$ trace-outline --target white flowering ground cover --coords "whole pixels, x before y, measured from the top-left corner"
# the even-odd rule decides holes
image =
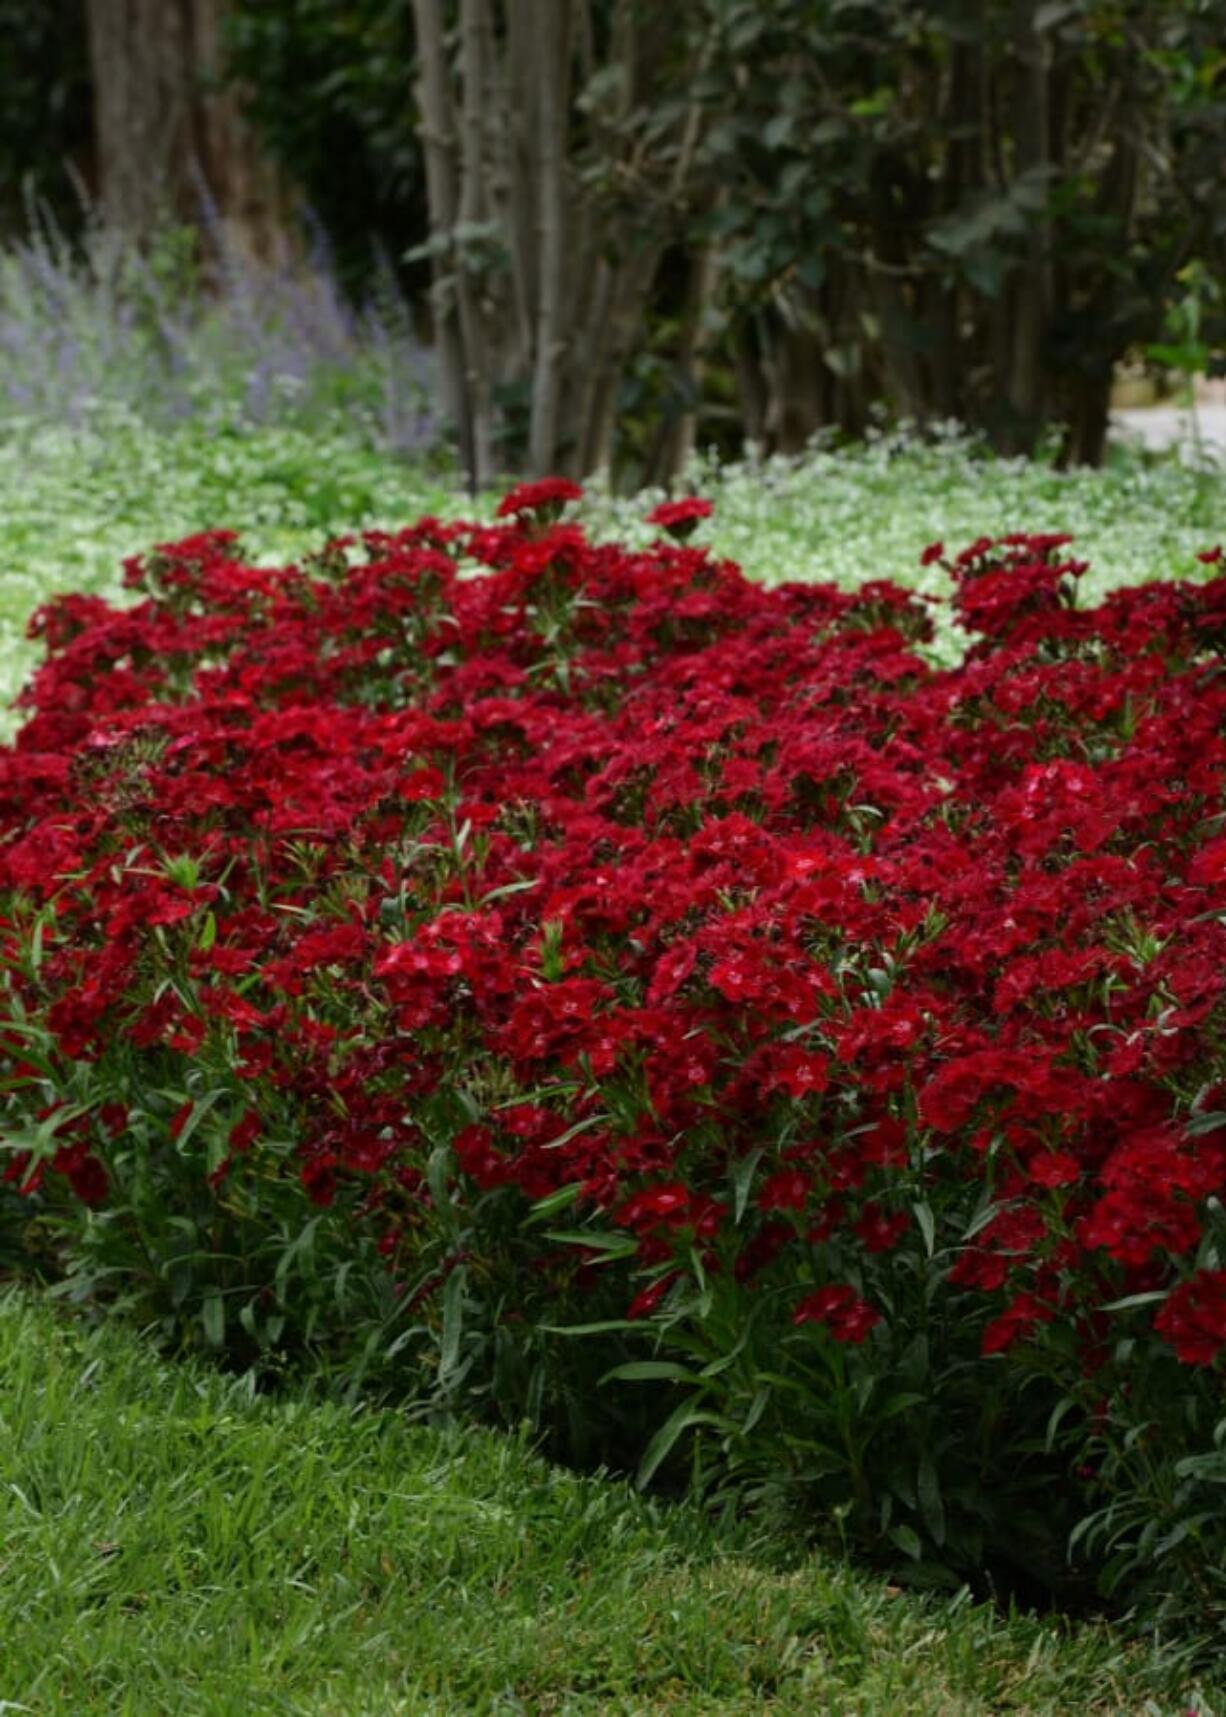
[[[341,424],[314,432],[284,427],[225,432],[195,424],[166,433],[117,413],[87,429],[8,425],[0,433],[0,699],[14,696],[36,656],[23,635],[30,612],[58,591],[117,592],[122,557],[197,530],[221,525],[239,529],[249,553],[281,563],[318,547],[327,536],[365,527],[401,526],[426,511],[491,515],[496,496],[472,503],[455,482],[367,446]],[[988,459],[953,433],[931,444],[887,436],[856,449],[720,467],[701,459],[690,469],[686,486],[713,499],[716,513],[698,537],[763,581],[889,578],[938,594],[946,587],[940,567],[919,568],[921,549],[938,539],[955,549],[979,536],[1018,530],[1071,532],[1092,569],[1082,586],[1089,601],[1111,588],[1155,578],[1207,576],[1195,556],[1226,537],[1226,474],[1121,453],[1107,470],[1062,472],[1029,461]],[[593,485],[582,512],[594,534],[646,541],[645,517],[659,492],[617,499]],[[945,654],[957,651],[957,640],[946,632],[937,646]]]
[[[861,447],[723,467],[697,461],[688,478],[693,489],[715,500],[716,513],[701,537],[766,584],[827,579],[849,586],[883,577],[933,595],[949,594],[949,580],[938,564],[922,569],[918,558],[926,545],[942,540],[954,552],[977,538],[1017,531],[1071,533],[1076,554],[1091,561],[1080,595],[1089,605],[1112,589],[1161,578],[1210,576],[1195,556],[1226,537],[1226,472],[1120,452],[1106,469],[1062,471],[1021,458],[987,457],[963,436],[952,432],[933,443],[886,435]],[[608,533],[630,538],[652,497],[594,501],[588,506]],[[961,648],[951,630],[938,628],[937,652],[948,659]]]
[[[449,504],[448,492],[393,455],[375,453],[342,430],[311,434],[292,428],[251,429],[239,435],[193,425],[169,435],[118,413],[88,430],[41,425],[0,429],[0,702],[9,703],[38,655],[24,637],[29,614],[51,594],[72,591],[118,594],[123,557],[210,526],[239,527],[252,554],[282,562],[319,546],[329,535],[377,521],[404,521]],[[12,712],[6,712],[5,733],[13,729]]]

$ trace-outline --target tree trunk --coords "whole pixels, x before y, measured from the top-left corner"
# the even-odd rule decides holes
[[[564,361],[568,340],[565,298],[567,259],[565,244],[568,225],[565,182],[571,46],[571,0],[543,0],[538,43],[539,84],[536,117],[537,250],[540,271],[529,443],[529,466],[536,476],[548,475],[557,462]]]
[[[756,319],[746,314],[734,326],[732,337],[738,396],[740,401],[746,451],[754,458],[764,457],[767,452],[767,415],[769,408],[769,390],[757,336]]]
[[[263,150],[242,108],[242,91],[226,81],[223,42],[224,19],[229,0],[193,0],[188,10],[193,28],[191,45],[196,164],[221,225],[221,236],[230,253],[273,268],[289,268],[299,257],[295,201],[286,179]]]
[[[458,218],[456,147],[451,82],[445,55],[442,12],[439,0],[413,0],[417,44],[418,100],[429,206],[432,280],[431,302],[444,416],[455,426],[461,460],[472,481],[475,477],[476,459],[463,344],[458,313],[452,233]]]
[[[932,415],[919,356],[923,336],[907,294],[914,265],[910,241],[900,217],[900,208],[908,211],[908,221],[914,225],[925,217],[924,189],[900,158],[884,155],[870,176],[867,213],[872,246],[867,283],[880,326],[881,355],[891,398],[903,415],[919,425]]]
[[[168,0],[89,0],[88,20],[98,164],[103,210],[109,222],[139,243],[148,239],[161,220],[180,218],[193,155],[190,21],[186,7]]]
[[[195,226],[217,219],[217,240],[231,251],[264,263],[285,265],[295,254],[291,200],[286,185],[261,150],[241,111],[240,94],[225,82],[221,39],[227,0],[87,0],[100,196],[105,218],[133,244],[147,245],[163,221]]]
[[[471,236],[488,221],[491,206],[488,193],[487,112],[492,96],[492,68],[488,62],[482,0],[461,0],[462,50],[458,214],[460,226]],[[472,434],[472,481],[477,490],[486,487],[494,477],[494,435],[493,392],[495,370],[487,288],[459,244],[451,252],[464,361],[464,376]]]
[[[641,8],[638,0],[617,0],[605,16],[593,0],[458,0],[459,40],[449,56],[442,0],[412,0],[417,40],[418,102],[427,173],[436,329],[448,414],[460,427],[462,456],[473,486],[484,487],[499,469],[584,475],[607,464],[613,445],[620,381],[631,353],[644,336],[645,308],[661,255],[684,222],[703,111],[695,97],[664,128],[649,122],[669,71],[665,47],[681,43],[674,14]],[[576,78],[592,100],[576,101]],[[608,169],[592,178],[594,160]]]
[[[1013,291],[1008,358],[1003,370],[1008,417],[1003,427],[1003,447],[1008,452],[1032,452],[1042,424],[1044,399],[1043,353],[1050,302],[1050,241],[1047,176],[1051,170],[1049,127],[1049,82],[1045,41],[1037,26],[1039,7],[1028,0],[1021,0],[1015,10],[1014,40],[1019,62],[1014,72],[1015,103],[1015,176],[1032,179],[1041,200],[1030,221],[1024,262]]]
[[[1109,369],[1098,377],[1089,376],[1079,379],[1066,408],[1067,426],[1059,462],[1063,468],[1077,465],[1100,466],[1104,456],[1109,425],[1112,374]]]
[[[707,316],[714,296],[718,258],[714,245],[707,244],[691,251],[687,260],[686,287],[675,367],[678,382],[679,408],[663,426],[652,481],[667,484],[680,475],[695,450],[698,421],[698,406],[707,351]]]

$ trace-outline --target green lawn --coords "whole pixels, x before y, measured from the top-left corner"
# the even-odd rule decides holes
[[[736,1530],[710,1527],[693,1510],[645,1503],[620,1484],[553,1471],[509,1438],[410,1427],[395,1414],[254,1397],[243,1381],[157,1360],[130,1330],[85,1328],[51,1305],[12,1291],[0,1299],[0,1710],[82,1717],[95,1713],[233,1717],[283,1713],[381,1717],[393,1713],[851,1713],[945,1717],[960,1713],[1216,1713],[1224,1697],[1180,1674],[1176,1658],[1127,1646],[1109,1630],[1003,1617],[967,1601],[922,1599],[813,1559],[789,1563]]]

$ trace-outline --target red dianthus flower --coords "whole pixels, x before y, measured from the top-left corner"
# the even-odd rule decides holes
[[[658,527],[678,540],[684,540],[690,536],[700,522],[712,514],[713,506],[708,499],[692,496],[659,504],[647,517],[647,522]]]
[[[863,1342],[873,1327],[880,1322],[880,1313],[846,1284],[829,1284],[802,1300],[794,1309],[792,1321],[796,1327],[811,1322],[823,1323],[837,1341],[858,1344]]]
[[[534,512],[543,512],[548,509],[556,516],[567,502],[580,500],[583,493],[580,485],[568,479],[556,477],[518,484],[501,501],[497,510],[497,517],[502,518]]]

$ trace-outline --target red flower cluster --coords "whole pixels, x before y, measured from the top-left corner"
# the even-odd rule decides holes
[[[647,516],[647,522],[656,526],[678,540],[687,540],[699,523],[711,516],[713,510],[711,501],[701,497],[691,496],[659,504]]]
[[[1167,1299],[1156,1318],[1156,1327],[1172,1343],[1179,1358],[1188,1364],[1205,1365],[1213,1363],[1223,1346],[1222,1330],[1226,1322],[1226,1270],[1205,1270],[1176,1288]]]
[[[825,1324],[837,1341],[855,1344],[863,1342],[873,1327],[880,1322],[880,1313],[860,1297],[853,1288],[845,1284],[829,1284],[802,1300],[795,1309],[792,1322],[798,1326],[812,1322]]]
[[[65,597],[35,619],[48,650],[16,748],[0,756],[0,873],[9,961],[8,1112],[26,1140],[6,1178],[27,1191],[51,1172],[98,1201],[127,1118],[117,1085],[148,1115],[193,1067],[211,1069],[209,1115],[164,1113],[166,1149],[198,1147],[218,1199],[284,1168],[267,1139],[294,1140],[293,1172],[319,1208],[355,1188],[393,1266],[430,1216],[427,1164],[442,1141],[464,1186],[538,1200],[576,1189],[577,1216],[613,1248],[635,1317],[651,1314],[688,1258],[754,1292],[788,1284],[796,1322],[858,1344],[879,1324],[877,1290],[902,1248],[929,1258],[996,1354],[1071,1328],[1096,1352],[1113,1301],[1163,1302],[1154,1327],[1188,1364],[1211,1364],[1226,1347],[1220,1198],[1226,1186],[1226,577],[1119,592],[1090,612],[1075,604],[1080,572],[1058,536],[981,541],[951,562],[959,618],[978,636],[961,667],[934,672],[914,647],[931,634],[927,610],[891,585],[757,587],[703,550],[669,541],[634,554],[535,515],[572,497],[558,481],[515,490],[495,527],[437,522],[334,544],[311,564],[275,572],[245,566],[225,532],[190,539],[128,566],[134,607]]]
[[[582,487],[571,480],[553,477],[520,484],[503,497],[497,510],[497,517],[505,518],[546,511],[556,516],[567,502],[579,500],[582,496]]]

